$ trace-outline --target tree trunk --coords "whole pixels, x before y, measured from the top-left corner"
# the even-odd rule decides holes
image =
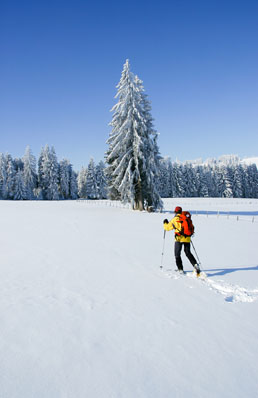
[[[144,208],[143,204],[142,189],[141,185],[141,181],[140,178],[137,182],[135,192],[135,202],[134,209],[142,211]]]

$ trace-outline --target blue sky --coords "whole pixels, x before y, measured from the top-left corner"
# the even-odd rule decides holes
[[[45,144],[54,145],[59,159],[66,157],[74,164],[75,170],[87,164],[91,156],[97,161],[103,159],[110,129],[108,125],[112,116],[110,110],[115,103],[116,86],[120,78],[124,62],[128,58],[133,72],[141,78],[152,105],[152,112],[159,135],[160,152],[163,156],[168,155],[173,159],[186,160],[198,158],[217,157],[224,154],[237,154],[241,157],[258,156],[258,1],[221,0],[119,1],[54,0],[34,1],[1,0],[0,8],[0,152],[9,152],[15,157],[22,156],[28,144],[36,156]]]

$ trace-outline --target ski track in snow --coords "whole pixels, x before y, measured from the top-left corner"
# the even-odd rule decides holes
[[[201,274],[199,278],[192,272],[188,272],[184,275],[181,275],[176,272],[170,271],[166,271],[165,274],[169,277],[173,279],[179,279],[187,277],[197,280],[208,287],[208,288],[225,297],[225,301],[232,303],[235,302],[241,302],[250,303],[256,301],[258,298],[258,289],[249,289],[236,285],[230,284],[222,280],[213,280],[205,275],[206,274]]]

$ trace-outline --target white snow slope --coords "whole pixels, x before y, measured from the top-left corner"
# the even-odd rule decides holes
[[[0,398],[115,398],[228,397],[258,397],[258,282],[257,221],[213,216],[193,216],[196,233],[193,241],[207,276],[206,281],[192,276],[192,267],[184,256],[184,266],[188,273],[176,279],[173,252],[173,232],[167,233],[165,243],[164,270],[160,271],[163,236],[163,219],[173,215],[135,212],[126,209],[109,207],[102,204],[71,202],[16,202],[0,201],[1,227],[0,242]],[[241,201],[257,212],[258,200]],[[195,208],[195,199],[188,200],[189,208]],[[232,209],[236,209],[235,201],[231,199]],[[177,206],[183,203],[181,199],[176,201]],[[170,203],[173,209],[175,199]]]

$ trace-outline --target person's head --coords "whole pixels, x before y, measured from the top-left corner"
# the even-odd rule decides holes
[[[182,208],[179,206],[177,206],[174,211],[175,214],[181,214],[182,212]]]

